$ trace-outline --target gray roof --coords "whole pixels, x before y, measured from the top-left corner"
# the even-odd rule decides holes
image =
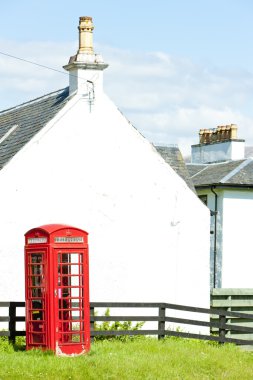
[[[174,146],[169,147],[167,146],[155,146],[156,149],[160,154],[163,158],[173,169],[186,183],[191,190],[196,194],[193,182],[190,176],[184,160],[182,155],[178,147]]]
[[[67,102],[69,93],[68,88],[57,91],[10,109],[0,112],[0,171],[8,161],[37,133],[60,111]]]
[[[216,185],[239,186],[243,187],[248,186],[253,186],[253,158],[248,158],[248,159],[228,161],[226,162],[210,164],[203,165],[193,164],[188,164],[187,166],[195,187]]]
[[[190,176],[191,177],[202,170],[203,169],[208,165],[201,164],[203,165],[200,164],[196,165],[186,163],[187,168]]]

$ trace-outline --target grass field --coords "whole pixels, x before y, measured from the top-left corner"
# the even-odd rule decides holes
[[[74,379],[114,379],[120,380],[129,379],[133,380],[178,379],[184,380],[189,379],[213,379],[218,380],[222,379],[235,380],[253,379],[253,353],[247,352],[231,345],[220,346],[204,342],[169,338],[161,341],[149,338],[139,338],[129,342],[111,341],[100,341],[92,344],[91,352],[87,355],[78,357],[55,357],[51,352],[31,351],[23,351],[19,349],[15,349],[5,341],[0,342],[0,380],[11,379],[22,379],[67,380]]]

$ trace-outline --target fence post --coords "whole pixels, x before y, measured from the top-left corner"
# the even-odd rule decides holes
[[[91,342],[92,342],[94,341],[94,337],[92,337],[92,333],[94,330],[94,321],[90,321],[90,329],[91,335],[90,333],[91,337]],[[90,317],[94,317],[95,313],[94,307],[90,306]]]
[[[224,315],[220,315],[219,318],[219,335],[220,339],[219,343],[221,344],[225,343],[226,331],[225,325],[226,323],[226,316]]]
[[[159,305],[159,313],[158,330],[158,338],[159,340],[164,338],[165,336],[164,331],[165,333],[165,322],[166,308],[162,303],[160,307]]]
[[[9,334],[10,332],[9,338],[9,342],[13,344],[15,343],[16,333],[16,306],[15,302],[10,302],[9,309]]]

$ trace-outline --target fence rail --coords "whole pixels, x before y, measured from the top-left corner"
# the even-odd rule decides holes
[[[240,345],[253,345],[253,340],[245,339],[238,339],[230,337],[231,332],[241,332],[253,334],[253,327],[247,327],[230,323],[232,317],[233,321],[237,318],[240,320],[244,319],[253,321],[253,314],[249,314],[218,309],[213,308],[209,309],[165,303],[109,302],[90,302],[90,315],[91,337],[102,336],[139,335],[153,335],[161,339],[168,336],[197,339],[212,341],[216,341],[220,343],[234,343]],[[20,331],[16,330],[16,322],[25,322],[25,317],[17,315],[17,308],[25,308],[25,302],[0,302],[0,323],[4,322],[8,324],[8,330],[0,330],[0,336],[7,336],[11,342],[15,342],[16,336],[25,336],[25,330]],[[116,322],[127,321],[136,322],[140,321],[145,322],[156,322],[157,329],[121,330],[107,330],[95,329],[95,323],[102,322]],[[139,309],[143,308],[156,310],[156,315],[119,315],[101,316],[97,315],[96,310],[101,308],[114,309],[118,312],[118,309]],[[216,335],[177,331],[169,327],[165,328],[167,322],[179,325],[186,325],[204,327],[208,327],[211,332],[215,327],[216,331]],[[205,318],[216,315],[217,318],[214,322],[212,319],[208,321],[205,320],[182,318],[166,315],[178,311],[201,314],[205,315]],[[1,317],[1,308],[8,308],[8,315]]]

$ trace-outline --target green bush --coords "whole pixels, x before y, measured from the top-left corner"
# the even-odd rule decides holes
[[[120,330],[129,331],[134,331],[138,330],[142,328],[145,322],[138,322],[134,324],[130,321],[122,321],[124,322],[117,321],[113,322],[107,321],[105,321],[101,323],[94,322],[94,330],[99,331],[122,331]],[[117,340],[125,342],[131,340],[135,339],[140,337],[140,335],[130,336],[132,335],[122,335],[116,336],[112,335],[102,336],[104,335],[99,335],[94,338],[94,341],[109,340]],[[104,314],[104,316],[110,316],[110,310],[111,309],[107,308]]]

